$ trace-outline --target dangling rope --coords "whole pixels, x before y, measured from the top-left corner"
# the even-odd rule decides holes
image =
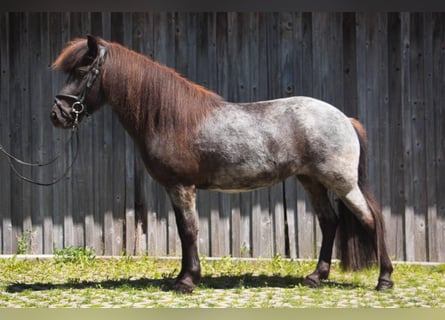
[[[44,162],[40,162],[32,163],[21,160],[15,156],[5,150],[1,144],[0,146],[0,150],[8,159],[9,164],[14,173],[23,180],[36,185],[43,186],[51,186],[57,183],[67,176],[77,158],[79,149],[79,136],[77,126],[73,126],[72,132],[70,136],[64,144],[63,150],[52,159],[48,161]],[[25,176],[18,171],[14,164],[15,163],[23,166],[34,167],[42,167],[51,165],[61,157],[63,152],[67,147],[73,139],[74,135],[76,138],[76,150],[73,158],[70,164],[65,170],[61,176],[50,182],[42,182],[34,180]]]

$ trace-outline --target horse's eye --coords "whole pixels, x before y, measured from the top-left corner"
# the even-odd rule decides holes
[[[80,68],[76,70],[76,75],[80,77],[84,77],[87,74],[88,70],[81,68]]]

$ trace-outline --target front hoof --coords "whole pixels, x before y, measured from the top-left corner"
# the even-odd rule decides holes
[[[314,279],[309,276],[308,276],[303,280],[302,284],[307,287],[312,288],[316,288],[320,287],[321,284],[319,280],[318,279]]]
[[[174,290],[178,293],[185,294],[191,294],[193,291],[195,287],[195,285],[191,279],[189,278],[185,278],[181,279],[177,279],[174,286]]]
[[[375,289],[378,291],[383,291],[391,289],[394,287],[394,282],[391,280],[383,279],[379,279],[378,283]]]

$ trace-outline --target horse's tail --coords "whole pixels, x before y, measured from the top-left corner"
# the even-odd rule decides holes
[[[346,270],[360,270],[369,267],[374,263],[378,261],[380,244],[383,240],[384,234],[384,226],[382,213],[378,203],[369,189],[367,171],[367,138],[365,129],[357,119],[350,118],[352,124],[357,134],[360,144],[360,152],[358,172],[358,185],[366,200],[375,222],[375,234],[371,234],[359,221],[341,200],[338,201],[339,221],[339,226],[337,232],[337,251],[340,258],[341,267]]]

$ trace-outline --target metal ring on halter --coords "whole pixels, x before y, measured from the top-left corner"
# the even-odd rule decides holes
[[[76,114],[77,115],[78,115],[84,112],[85,108],[84,104],[79,101],[75,101],[77,102],[73,103],[72,108],[72,112]]]

